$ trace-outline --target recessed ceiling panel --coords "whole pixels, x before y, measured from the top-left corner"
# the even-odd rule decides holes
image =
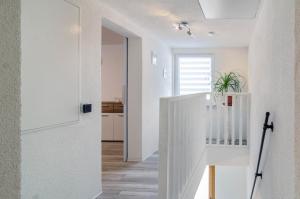
[[[248,19],[255,18],[258,10],[260,0],[199,0],[201,6],[204,14],[207,19]]]

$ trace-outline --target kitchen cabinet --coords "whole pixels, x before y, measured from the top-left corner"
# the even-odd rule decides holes
[[[109,141],[114,139],[113,136],[113,125],[114,121],[113,117],[109,114],[102,114],[102,140],[106,140]]]
[[[122,113],[102,113],[102,140],[105,141],[123,141],[124,137],[124,114]]]
[[[124,119],[123,114],[118,114],[114,115],[114,140],[121,141],[123,141],[124,137]]]

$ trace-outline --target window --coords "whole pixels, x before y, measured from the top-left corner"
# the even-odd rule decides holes
[[[184,56],[177,56],[177,70],[176,95],[185,95],[197,93],[210,92],[212,91],[212,56],[194,55],[188,55]]]

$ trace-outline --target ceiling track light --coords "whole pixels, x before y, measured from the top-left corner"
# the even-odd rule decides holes
[[[189,28],[189,23],[185,21],[183,21],[177,24],[177,30],[182,30],[180,31],[185,30],[186,30],[186,33],[190,36],[192,36],[192,32],[190,26]]]
[[[209,33],[208,31],[208,36],[213,37],[215,34],[215,32],[211,31]]]
[[[183,30],[183,28],[181,24],[178,24],[178,30]]]
[[[192,33],[190,29],[188,29],[187,34],[190,36],[192,36]]]

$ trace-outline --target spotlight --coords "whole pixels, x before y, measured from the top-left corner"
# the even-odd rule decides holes
[[[178,30],[183,30],[183,28],[181,24],[178,24]]]
[[[184,21],[183,21],[179,23],[181,24],[181,25],[188,28],[189,24],[188,22]]]
[[[192,33],[190,27],[189,28],[189,23],[185,21],[183,21],[179,23],[178,24],[176,28],[178,30],[183,31],[181,30],[186,30],[187,32],[186,33],[190,36],[192,36]]]
[[[190,29],[188,29],[187,34],[190,36],[192,36],[192,33]]]
[[[215,32],[211,31],[212,32],[208,32],[208,36],[213,37],[215,34]]]

